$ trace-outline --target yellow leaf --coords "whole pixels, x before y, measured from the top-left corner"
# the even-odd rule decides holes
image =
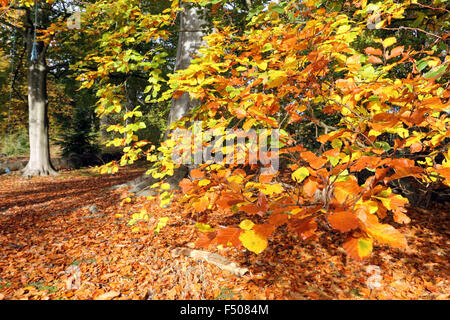
[[[170,184],[168,183],[164,183],[161,185],[161,189],[165,190],[169,190],[170,188]]]
[[[267,68],[267,63],[268,62],[262,61],[258,63],[257,64],[258,68],[263,71],[265,71]]]
[[[156,228],[154,229],[154,233],[157,234],[160,232],[161,228],[165,227],[169,219],[168,217],[163,217],[161,218],[160,218],[158,223],[157,224]]]
[[[253,222],[247,219],[245,220],[244,220],[240,223],[239,227],[244,230],[251,230],[253,228],[254,224]]]
[[[387,48],[396,43],[396,38],[394,37],[391,37],[384,39],[382,43],[384,48]]]
[[[209,232],[215,230],[209,225],[200,223],[196,223],[196,228],[197,226],[198,230],[206,232]]]
[[[301,182],[307,177],[309,176],[309,172],[307,168],[306,167],[302,167],[296,170],[296,171],[292,173],[292,178],[298,182],[300,183]]]
[[[239,235],[239,238],[242,243],[242,245],[250,251],[255,252],[253,253],[258,254],[265,250],[268,245],[268,241],[264,238],[252,230],[246,230]]]
[[[211,181],[207,179],[203,179],[198,182],[198,186],[201,186],[199,187],[209,185]]]
[[[272,88],[277,87],[284,83],[288,78],[286,71],[282,70],[270,70],[269,73],[269,81],[267,84],[267,88]]]
[[[284,191],[284,188],[280,185],[282,184],[271,184],[269,185],[263,185],[263,186],[260,190],[263,194],[267,195],[278,194]]]

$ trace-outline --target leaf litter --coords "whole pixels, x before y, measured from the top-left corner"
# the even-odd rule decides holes
[[[86,170],[68,171],[56,177],[37,177],[29,179],[14,175],[0,177],[0,299],[80,299],[128,299],[271,299],[450,299],[448,251],[449,244],[448,211],[449,203],[434,204],[431,210],[410,209],[411,224],[398,227],[407,238],[410,250],[406,252],[384,246],[376,248],[374,254],[361,263],[349,258],[341,247],[339,233],[321,232],[316,241],[304,241],[295,237],[282,227],[269,242],[268,248],[258,255],[239,248],[216,246],[207,249],[248,270],[244,275],[238,276],[200,258],[171,254],[175,248],[193,248],[201,233],[197,225],[205,223],[207,217],[183,213],[174,200],[170,207],[161,209],[156,200],[149,200],[144,197],[133,198],[124,190],[110,190],[111,186],[125,182],[142,174],[142,169],[126,168],[113,175],[92,175]],[[212,226],[238,226],[242,217],[211,212],[206,221]],[[134,218],[133,225],[128,224]]]

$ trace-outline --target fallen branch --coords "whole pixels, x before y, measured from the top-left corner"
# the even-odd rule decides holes
[[[209,263],[213,264],[220,268],[220,269],[225,270],[233,274],[238,276],[242,276],[249,271],[248,269],[239,267],[236,263],[232,262],[226,258],[217,254],[206,251],[196,250],[188,248],[175,248],[172,252],[172,256],[177,257],[181,255],[197,259],[202,259]]]

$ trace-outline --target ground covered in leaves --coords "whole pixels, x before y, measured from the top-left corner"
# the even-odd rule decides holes
[[[124,190],[110,190],[111,186],[122,183],[140,175],[142,169],[125,169],[114,175],[97,175],[87,170],[67,171],[56,177],[39,177],[28,179],[15,175],[0,176],[0,299],[413,299],[449,299],[449,229],[448,218],[450,203],[435,204],[431,210],[411,209],[408,214],[413,222],[398,228],[406,235],[410,248],[407,252],[380,246],[375,247],[373,255],[363,263],[350,260],[340,247],[342,236],[324,231],[315,242],[301,242],[281,229],[271,241],[267,250],[259,255],[241,249],[227,248],[223,249],[209,248],[210,252],[216,252],[250,271],[240,278],[203,260],[182,255],[174,257],[173,249],[179,247],[193,247],[200,233],[195,226],[196,222],[205,218],[182,213],[175,206],[161,209],[156,202],[150,202],[144,198],[129,198]],[[240,216],[224,216],[212,214],[207,218],[211,226],[239,224]],[[165,226],[160,228],[159,234],[154,233],[155,228],[164,216],[168,218]],[[127,223],[138,214],[140,220],[131,226]]]

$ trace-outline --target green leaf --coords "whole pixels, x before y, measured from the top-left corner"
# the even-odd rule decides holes
[[[429,79],[435,78],[440,76],[443,72],[444,73],[447,68],[447,64],[443,64],[439,66],[432,69],[428,72],[425,75],[424,73],[424,78]]]
[[[379,149],[381,149],[387,152],[392,149],[391,148],[391,147],[387,142],[383,141],[378,141],[374,143],[374,146]]]

